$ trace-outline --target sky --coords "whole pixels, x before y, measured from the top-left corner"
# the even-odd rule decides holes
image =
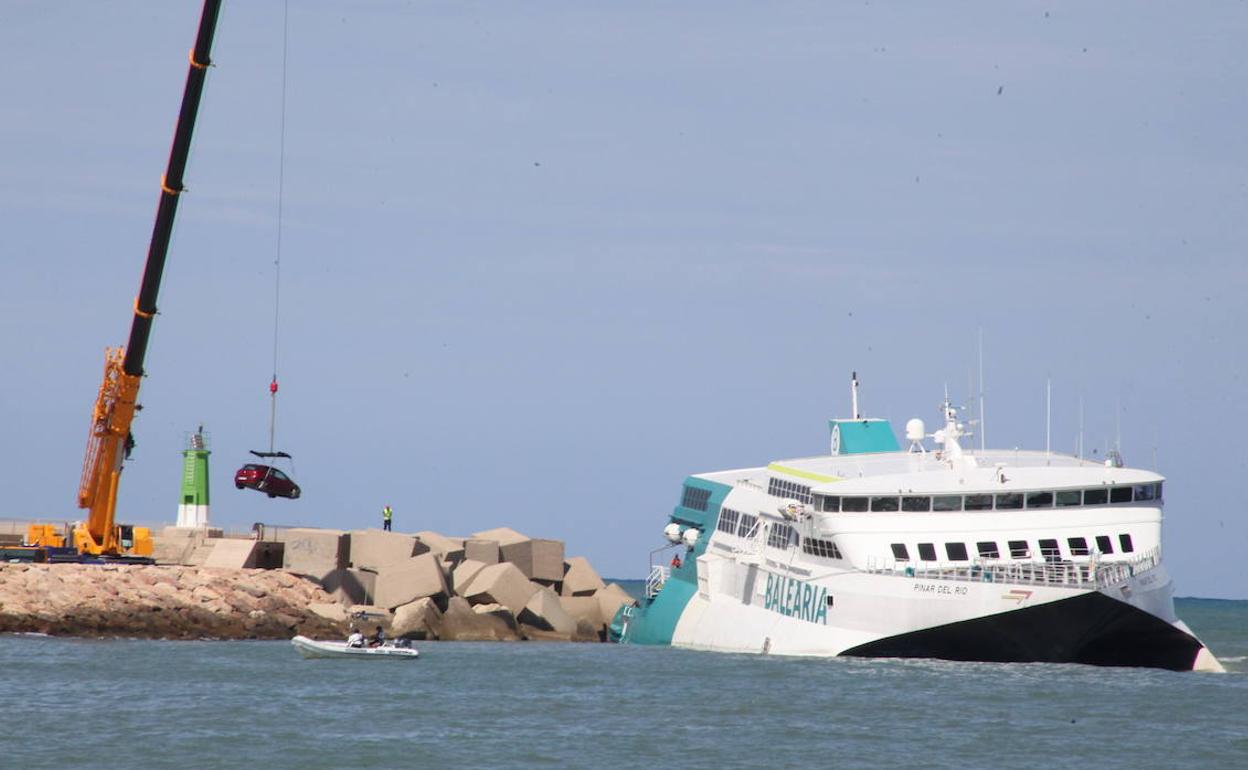
[[[243,532],[255,522],[345,528],[379,527],[382,504],[394,506],[396,530],[463,534],[500,526],[562,541],[610,577],[642,577],[686,475],[827,452],[827,418],[847,415],[850,371],[862,378],[862,411],[903,424],[916,415],[934,426],[946,387],[956,403],[972,403],[982,335],[986,443],[996,447],[1044,448],[1046,380],[1052,383],[1052,448],[1074,451],[1082,403],[1084,445],[1102,452],[1119,442],[1127,462],[1167,476],[1164,545],[1177,596],[1248,598],[1248,506],[1236,488],[1248,470],[1244,447],[1248,261],[1248,75],[1246,3],[535,2],[296,2],[248,2],[224,3],[146,363],[134,455],[123,476],[118,520],[158,526],[174,522],[186,436],[202,423],[211,440],[212,523]],[[0,403],[10,439],[0,444],[0,517],[74,520],[76,488],[105,346],[125,344],[200,9],[197,1],[103,3],[7,2],[0,6],[0,335],[8,359]],[[304,497],[292,502],[232,488],[232,472],[267,444],[277,316],[277,448],[290,452]],[[275,308],[280,203],[280,304]]]

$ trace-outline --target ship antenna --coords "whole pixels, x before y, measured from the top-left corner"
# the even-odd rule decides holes
[[[859,383],[855,370],[851,376],[851,409],[852,419],[856,420],[860,419],[858,403],[858,393]]]
[[[1116,403],[1115,422],[1115,428],[1116,432],[1115,439],[1115,451],[1121,453],[1121,400],[1120,396]]]
[[[983,333],[981,327],[978,331],[979,396],[978,423],[978,430],[980,437],[981,451],[986,451],[986,418],[984,406],[984,387],[983,364]]]
[[[1083,459],[1084,449],[1084,411],[1083,396],[1080,392],[1078,403],[1078,416],[1079,427],[1077,445],[1077,454],[1080,459]]]
[[[1046,381],[1046,447],[1045,451],[1048,456],[1051,452],[1051,376]]]

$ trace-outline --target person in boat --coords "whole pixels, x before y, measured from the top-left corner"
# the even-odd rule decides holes
[[[680,568],[682,564],[679,553],[673,555],[670,565],[673,568]]]
[[[382,626],[376,626],[375,634],[369,639],[369,647],[379,647],[384,645],[386,638]]]
[[[351,633],[347,639],[347,647],[365,647],[365,640],[364,635],[360,632],[358,628],[353,626],[351,629]]]

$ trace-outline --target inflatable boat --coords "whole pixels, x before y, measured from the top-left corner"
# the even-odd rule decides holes
[[[376,647],[354,647],[339,641],[318,641],[300,635],[293,638],[290,642],[304,658],[372,658],[415,659],[420,655],[415,648],[399,646],[389,643]]]

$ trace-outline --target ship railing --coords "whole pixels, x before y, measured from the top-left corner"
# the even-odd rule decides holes
[[[1123,582],[1160,564],[1160,547],[1150,550],[1129,561],[1099,562],[1095,560],[1079,563],[1068,561],[1038,562],[1020,562],[993,560],[980,560],[972,564],[954,565],[939,563],[927,565],[893,561],[868,561],[865,572],[877,574],[885,574],[926,579],[971,582],[987,582],[1074,587],[1079,588],[1101,588]]]
[[[1137,559],[1127,562],[1114,562],[1098,564],[1096,575],[1096,581],[1097,587],[1102,588],[1124,583],[1136,575],[1141,574],[1157,567],[1161,562],[1161,550],[1159,546],[1144,552]]]
[[[670,569],[665,566],[656,564],[651,566],[650,572],[647,577],[645,587],[646,595],[648,599],[653,599],[659,592],[670,576]]]

